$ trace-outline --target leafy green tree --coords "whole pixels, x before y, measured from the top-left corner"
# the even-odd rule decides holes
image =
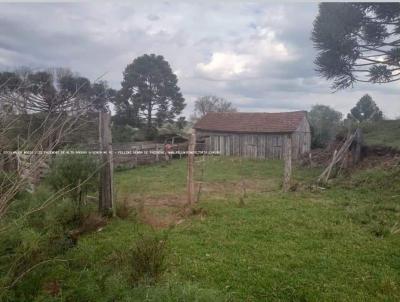
[[[351,109],[351,117],[355,118],[356,120],[360,122],[368,120],[374,120],[372,121],[382,120],[383,116],[382,112],[373,100],[371,96],[367,94],[366,94],[357,102],[356,106]]]
[[[179,117],[176,122],[176,124],[177,128],[181,130],[185,128],[188,124],[188,122],[184,116],[183,117]]]
[[[87,78],[77,75],[73,75],[70,71],[63,69],[57,69],[57,85],[59,89],[59,98],[65,102],[69,99],[73,99],[76,107],[81,108],[85,108],[89,111],[108,111],[108,104],[113,102],[116,96],[117,92],[113,89],[109,87],[106,81],[100,81],[92,83]]]
[[[198,98],[195,102],[194,110],[194,114],[192,118],[194,120],[202,117],[208,113],[209,112],[236,112],[237,110],[232,103],[228,101],[223,98],[211,95],[207,96],[205,96]]]
[[[400,80],[400,3],[320,3],[319,8],[319,13],[315,20],[312,35],[314,46],[319,52],[315,62],[319,74],[329,80],[333,80],[332,89],[342,89],[351,86],[356,82],[381,83],[386,83]]]
[[[67,75],[59,78],[57,83],[59,87],[58,95],[56,99],[62,104],[65,104],[67,109],[78,109],[87,108],[93,109],[90,99],[92,93],[91,84],[88,78],[77,76],[71,75]]]
[[[113,143],[122,143],[129,142],[138,141],[140,137],[137,137],[141,134],[138,128],[134,128],[128,124],[122,125],[114,123],[112,123],[112,139]]]
[[[95,111],[107,111],[108,109],[108,105],[109,103],[113,103],[117,95],[117,91],[113,89],[108,86],[107,82],[103,81],[99,81],[101,82],[93,83],[91,86],[91,98],[90,102]]]
[[[310,123],[312,134],[312,147],[324,147],[335,138],[336,133],[341,121],[342,117],[342,113],[335,110],[328,106],[322,105],[313,105],[308,115]]]
[[[162,56],[153,54],[146,54],[137,58],[130,64],[126,68],[123,74],[122,88],[119,92],[118,97],[116,101],[117,113],[120,122],[127,121],[133,126],[139,126],[144,119],[147,133],[150,136],[156,127],[161,125],[165,122],[172,121],[175,117],[181,113],[185,106],[184,99],[178,86],[178,81],[169,64]]]

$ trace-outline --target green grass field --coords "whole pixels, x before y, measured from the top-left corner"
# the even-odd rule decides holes
[[[302,182],[297,192],[281,193],[282,163],[278,161],[255,161],[213,157],[204,162],[203,187],[195,216],[178,217],[179,205],[185,198],[186,161],[177,160],[168,165],[143,167],[115,173],[117,199],[133,205],[142,202],[154,219],[162,219],[162,215],[175,215],[176,226],[153,229],[133,216],[124,220],[115,217],[102,231],[81,237],[76,247],[68,250],[61,258],[69,260],[43,268],[40,277],[34,273],[23,280],[19,288],[42,288],[43,280],[60,280],[61,294],[54,298],[42,290],[37,290],[34,298],[38,301],[400,301],[400,229],[397,225],[400,213],[399,172],[369,171],[358,174],[349,179],[338,180],[336,184],[324,190],[308,190],[307,183],[317,175],[318,171],[295,168],[295,179]],[[168,236],[167,270],[156,284],[133,285],[129,278],[132,264],[126,258],[139,233],[155,233]],[[243,182],[247,190],[243,206],[239,202]],[[31,296],[25,296],[26,301],[33,300]],[[17,296],[23,302],[20,292]]]
[[[385,120],[377,122],[363,124],[362,127],[364,134],[364,139],[366,144],[370,146],[387,146],[398,149],[400,150],[400,120]]]

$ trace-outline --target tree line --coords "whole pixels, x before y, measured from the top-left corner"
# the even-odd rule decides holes
[[[315,148],[324,147],[334,139],[340,127],[345,127],[350,129],[355,125],[366,122],[375,122],[383,119],[383,113],[369,94],[364,94],[343,120],[343,114],[340,112],[335,110],[329,106],[317,104],[312,107],[308,115],[311,127],[312,135],[312,146]]]
[[[93,82],[86,78],[65,68],[58,68],[36,71],[24,67],[11,72],[0,72],[0,108],[3,113],[14,114],[24,114],[71,112],[82,110],[89,112],[110,111],[110,107],[114,108],[113,125],[116,140],[153,139],[163,130],[168,129],[177,132],[183,129],[187,124],[185,117],[179,116],[186,105],[185,100],[180,90],[177,77],[173,72],[169,64],[162,56],[153,54],[145,54],[133,60],[133,62],[127,65],[123,73],[123,79],[119,90],[109,87],[108,83],[100,79]],[[231,102],[217,96],[204,96],[196,100],[194,113],[190,120],[194,121],[209,111],[236,111]]]
[[[115,125],[126,125],[144,129],[146,136],[151,137],[157,128],[167,122],[173,122],[176,117],[180,115],[185,106],[185,101],[178,85],[178,81],[169,64],[162,56],[151,54],[146,54],[137,58],[124,69],[121,89],[117,90],[110,88],[106,81],[98,80],[92,82],[87,78],[64,68],[58,68],[36,71],[27,68],[23,68],[13,71],[0,72],[0,105],[1,112],[11,114],[26,114],[67,112],[72,113],[78,110],[86,110],[87,112],[110,111],[110,105],[115,108],[115,114],[113,118]]]

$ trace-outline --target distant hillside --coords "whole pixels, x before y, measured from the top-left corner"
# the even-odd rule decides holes
[[[400,120],[384,120],[379,122],[367,123],[363,124],[361,127],[363,130],[365,143],[369,146],[386,146],[395,148],[400,150]]]

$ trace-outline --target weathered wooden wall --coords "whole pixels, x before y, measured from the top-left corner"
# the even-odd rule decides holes
[[[258,159],[283,159],[284,151],[284,138],[287,133],[233,133],[215,132],[196,130],[197,137],[201,140],[205,140],[207,150],[220,152],[221,155],[231,156],[235,156]],[[310,151],[311,141],[310,127],[306,118],[299,126],[297,130],[291,134],[292,140],[292,158],[295,159],[302,154]]]
[[[311,133],[310,126],[308,121],[305,117],[302,122],[296,130],[296,131],[292,133],[292,156],[295,160],[296,159],[302,154],[309,152],[311,149]]]

